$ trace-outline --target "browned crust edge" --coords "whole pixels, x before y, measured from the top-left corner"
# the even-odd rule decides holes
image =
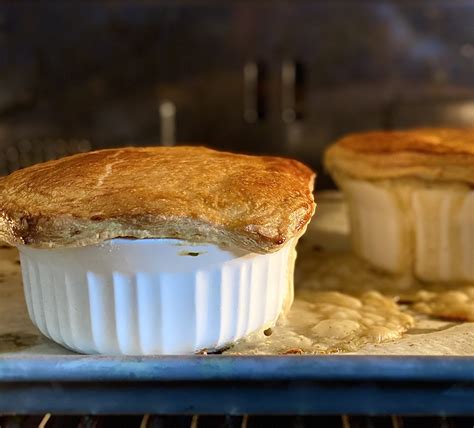
[[[79,215],[75,213],[59,212],[47,213],[40,207],[28,204],[28,199],[18,201],[5,199],[5,190],[12,185],[5,177],[0,178],[0,239],[12,245],[27,245],[40,248],[73,247],[98,244],[106,240],[120,237],[143,238],[175,238],[195,242],[207,242],[225,246],[232,245],[259,253],[267,253],[276,251],[286,244],[290,239],[303,233],[315,210],[315,204],[312,192],[315,178],[315,173],[299,162],[287,159],[267,157],[277,166],[281,160],[281,167],[286,173],[297,174],[301,182],[306,182],[305,196],[296,196],[299,198],[290,211],[286,212],[286,224],[278,225],[273,217],[268,225],[265,221],[243,224],[241,228],[219,221],[206,221],[206,217],[198,218],[194,215],[186,215],[186,211],[179,215],[175,215],[165,212],[160,214],[156,210],[152,213],[122,213],[117,216],[93,216],[93,206],[87,214],[87,209]],[[202,149],[210,158],[227,154],[208,149],[192,147],[191,152]],[[227,155],[248,158],[250,162],[265,159],[261,157],[228,154]],[[51,168],[58,160],[41,165]],[[22,177],[27,169],[15,172]],[[110,152],[106,150],[89,153]],[[185,146],[181,146],[181,151],[186,150]],[[88,154],[74,155],[80,157]],[[286,207],[279,207],[281,211]],[[34,194],[34,188],[30,191]]]
[[[356,178],[367,179],[381,179],[403,177],[413,177],[428,180],[435,180],[463,182],[474,185],[474,129],[466,130],[444,129],[420,129],[411,131],[385,132],[378,131],[366,133],[352,134],[342,138],[328,148],[325,153],[324,162],[326,169],[333,174],[342,173]]]

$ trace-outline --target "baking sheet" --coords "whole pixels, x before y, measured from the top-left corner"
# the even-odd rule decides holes
[[[17,254],[15,249],[0,248],[0,413],[39,414],[50,412],[61,414],[122,414],[126,413],[177,414],[359,414],[473,415],[474,410],[474,357],[474,325],[431,320],[418,315],[416,327],[399,340],[387,343],[367,345],[354,354],[245,356],[221,355],[198,356],[120,357],[75,354],[44,338],[29,321],[23,295]],[[355,290],[376,286],[388,290],[407,286],[403,281],[393,282],[367,269],[348,252],[347,226],[344,204],[339,194],[319,194],[319,207],[317,215],[300,245],[296,273],[296,286],[337,288],[342,284]]]
[[[395,281],[370,269],[350,254],[348,235],[349,231],[346,215],[346,206],[340,194],[336,192],[318,194],[318,207],[316,215],[299,245],[295,276],[296,290],[311,287],[329,289],[339,289],[342,282],[347,290],[352,291],[377,288],[390,292],[406,289],[409,285],[403,278]],[[8,357],[69,356],[74,354],[42,336],[29,320],[23,294],[19,261],[17,250],[4,246],[0,250],[0,357]],[[474,323],[457,323],[431,319],[422,315],[416,315],[416,326],[403,337],[393,342],[365,345],[352,355],[377,355],[396,356],[405,355],[474,356]]]

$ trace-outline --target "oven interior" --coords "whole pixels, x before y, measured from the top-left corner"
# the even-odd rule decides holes
[[[296,157],[318,170],[318,190],[335,187],[321,165],[321,155],[327,144],[347,132],[425,126],[473,126],[474,110],[474,2],[461,0],[405,1],[340,0],[252,1],[185,0],[156,2],[144,0],[92,1],[7,1],[0,3],[0,176],[40,161],[98,148],[132,145],[202,144],[220,149],[262,154],[275,154]],[[386,427],[472,427],[473,417],[333,416],[168,416],[148,415],[126,416],[64,416],[47,414],[34,416],[0,416],[1,427],[112,427],[123,426],[158,427]]]
[[[286,155],[301,159],[318,170],[320,190],[333,185],[321,166],[321,154],[327,144],[346,132],[425,126],[470,126],[474,118],[474,3],[469,1],[317,1],[167,1],[161,2],[121,0],[116,2],[96,0],[85,2],[73,0],[66,2],[3,2],[0,8],[0,149],[0,174],[35,162],[74,152],[111,146],[162,144],[202,144],[226,150]]]

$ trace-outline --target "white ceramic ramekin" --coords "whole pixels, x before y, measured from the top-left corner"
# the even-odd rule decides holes
[[[347,196],[351,226],[352,243],[355,252],[374,266],[383,270],[396,274],[409,273],[423,281],[474,281],[474,191],[467,186],[461,185],[430,186],[419,183],[393,181],[373,182],[349,179],[343,181],[341,185]]]
[[[250,253],[237,249],[225,249],[209,244],[193,244],[173,239],[115,239],[96,246],[61,249],[37,249],[24,246],[19,247],[26,300],[30,317],[43,334],[65,347],[84,353],[140,355],[173,354],[189,354],[205,349],[219,349],[258,329],[273,325],[280,314],[288,309],[293,299],[293,272],[296,238],[276,253],[262,255]]]

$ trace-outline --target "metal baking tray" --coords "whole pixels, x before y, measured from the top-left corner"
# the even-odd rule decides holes
[[[0,413],[35,414],[50,412],[60,414],[144,414],[333,414],[474,415],[474,324],[465,324],[443,329],[427,348],[423,343],[431,336],[420,332],[401,339],[403,354],[397,354],[396,344],[390,343],[361,349],[356,356],[348,354],[307,356],[301,355],[242,356],[225,355],[150,357],[128,357],[90,356],[75,354],[62,348],[41,336],[28,320],[16,260],[6,261],[0,248]],[[319,194],[318,230],[309,230],[319,241],[326,240],[336,250],[344,247],[346,240],[342,232],[343,212],[340,197],[332,194]]]

